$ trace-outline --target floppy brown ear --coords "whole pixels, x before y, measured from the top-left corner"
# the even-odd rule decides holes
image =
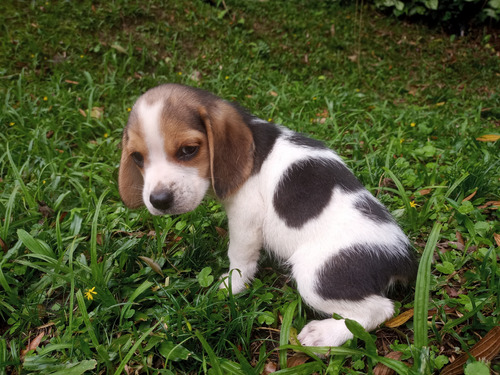
[[[251,174],[253,166],[253,158],[254,146],[252,133],[240,114],[236,109],[227,103],[225,103],[212,107],[208,110],[203,107],[198,110],[206,129],[209,149],[211,177],[214,190],[218,198],[223,199],[229,196],[238,190]]]
[[[123,135],[122,146],[122,152],[118,178],[119,192],[122,200],[127,207],[132,208],[138,208],[144,205],[142,197],[143,181],[143,177],[141,172],[133,160],[128,151],[126,146],[127,138],[126,130]]]

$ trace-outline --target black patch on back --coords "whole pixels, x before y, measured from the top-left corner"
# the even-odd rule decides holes
[[[299,161],[291,165],[285,172],[278,184],[273,197],[273,204],[276,211],[280,218],[284,220],[287,226],[294,228],[301,228],[306,222],[319,216],[330,201],[334,187],[339,186],[345,191],[349,192],[353,192],[363,188],[361,184],[347,167],[340,162],[335,160],[322,158],[314,158]]]
[[[316,292],[322,297],[326,299],[356,301],[372,295],[384,295],[388,288],[392,279],[405,282],[413,280],[416,275],[416,263],[413,255],[404,242],[400,244],[406,248],[406,254],[402,254],[400,249],[392,249],[378,245],[354,245],[342,250],[328,260],[318,274]]]
[[[359,210],[362,214],[366,216],[370,219],[376,222],[383,222],[385,223],[394,221],[391,215],[383,205],[382,205],[373,198],[366,196],[362,196],[357,200],[355,204],[355,208]]]
[[[249,118],[251,119],[243,118],[250,130],[251,130],[255,146],[254,157],[254,162],[252,174],[255,174],[259,172],[262,165],[272,150],[277,139],[280,135],[281,131],[275,124],[262,122],[261,121],[257,122],[253,121],[257,118]]]
[[[298,133],[294,133],[294,134],[287,137],[287,140],[296,145],[318,149],[324,149],[328,148],[324,145],[324,143],[318,140],[307,137],[305,135]]]

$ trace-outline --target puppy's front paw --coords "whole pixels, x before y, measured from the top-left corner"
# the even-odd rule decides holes
[[[346,327],[343,320],[326,319],[324,320],[316,320],[309,323],[304,327],[298,336],[300,343],[304,346],[339,346],[341,345],[353,337],[352,333]]]
[[[229,273],[225,273],[220,277],[223,282],[219,285],[221,289],[229,289],[229,285],[231,288],[232,294],[236,294],[243,291],[247,288],[245,284],[247,281],[240,274],[239,270],[233,270]]]

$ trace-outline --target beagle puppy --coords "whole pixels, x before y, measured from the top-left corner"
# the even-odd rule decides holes
[[[393,302],[384,294],[395,281],[406,282],[413,278],[416,272],[415,261],[407,238],[385,207],[366,190],[337,154],[320,142],[254,116],[238,106],[205,91],[177,84],[165,84],[149,90],[136,101],[123,134],[121,161],[119,172],[119,191],[124,204],[130,208],[145,206],[152,215],[179,214],[195,209],[210,188],[224,205],[228,217],[230,238],[228,253],[231,273],[223,275],[222,287],[230,286],[235,294],[244,290],[255,276],[261,247],[265,249],[289,265],[303,301],[326,317],[322,320],[310,321],[297,336],[304,346],[338,346],[353,337],[343,321],[331,318],[334,313],[357,321],[369,332],[394,314]]]

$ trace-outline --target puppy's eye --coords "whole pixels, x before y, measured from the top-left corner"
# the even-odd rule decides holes
[[[131,156],[133,160],[139,168],[143,168],[144,164],[144,159],[141,153],[137,152],[133,152],[131,155]]]
[[[183,161],[187,161],[193,158],[197,153],[199,149],[199,146],[184,146],[178,149],[177,156],[178,159]]]

